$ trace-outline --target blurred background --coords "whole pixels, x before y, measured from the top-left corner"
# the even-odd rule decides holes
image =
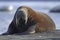
[[[7,31],[9,25],[13,18],[17,8],[18,8],[18,7],[23,5],[28,6],[34,9],[45,13],[51,17],[55,23],[56,25],[56,29],[60,29],[60,0],[0,0],[0,34]]]

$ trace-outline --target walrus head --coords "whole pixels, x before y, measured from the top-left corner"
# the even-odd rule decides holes
[[[31,17],[32,13],[32,12],[31,8],[30,8],[26,6],[20,6],[17,10],[14,17],[16,26],[19,30],[21,30],[25,31],[26,30],[33,25],[37,24],[35,22],[35,20],[34,22],[32,15]],[[31,14],[30,15],[30,13],[31,13]]]
[[[15,15],[16,25],[17,25],[20,24],[18,25],[22,24],[26,24],[28,19],[27,14],[28,14],[27,9],[19,7],[16,12]]]

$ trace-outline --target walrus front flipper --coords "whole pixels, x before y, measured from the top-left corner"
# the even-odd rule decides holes
[[[8,32],[4,32],[6,33],[0,34],[3,35],[12,35]]]
[[[3,35],[9,35],[14,34],[15,30],[14,23],[12,21],[8,28],[8,31],[2,34]]]

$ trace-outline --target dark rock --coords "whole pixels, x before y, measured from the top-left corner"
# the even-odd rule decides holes
[[[52,12],[58,12],[59,14],[60,10],[60,6],[57,6],[53,8],[49,11]]]
[[[12,8],[14,7],[10,6],[5,5],[7,6],[3,5],[5,6],[0,6],[0,12],[12,11],[14,9]]]

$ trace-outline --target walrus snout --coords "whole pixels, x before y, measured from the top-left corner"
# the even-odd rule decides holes
[[[16,24],[24,24],[25,22],[25,14],[23,10],[19,10],[18,12],[17,10],[16,17]]]

